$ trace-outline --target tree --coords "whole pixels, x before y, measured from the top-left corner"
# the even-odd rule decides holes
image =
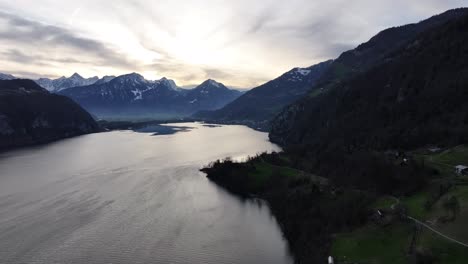
[[[457,197],[455,196],[450,196],[444,201],[443,206],[446,211],[447,209],[447,212],[451,212],[452,214],[452,218],[450,219],[454,220],[459,213],[460,211],[460,203]]]

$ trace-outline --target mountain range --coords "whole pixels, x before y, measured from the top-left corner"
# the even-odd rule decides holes
[[[97,76],[89,78],[85,78],[78,74],[79,73],[75,73],[68,78],[63,76],[57,79],[41,78],[35,81],[40,85],[48,90],[56,93],[68,88],[81,86],[85,86],[97,83],[104,83],[112,80],[116,76],[104,76],[103,78],[99,79]]]
[[[129,74],[116,77],[107,82],[103,81],[97,81],[96,83],[86,86],[73,87],[59,91],[57,93],[71,98],[97,117],[114,118],[156,118],[158,119],[180,117],[188,116],[200,110],[212,110],[220,108],[235,99],[242,94],[240,91],[230,89],[220,83],[210,79],[191,90],[179,88],[174,81],[166,78],[154,81],[147,80],[142,76],[136,73]]]
[[[76,73],[69,78],[63,77],[54,80],[42,78],[35,82],[53,92],[70,97],[96,116],[107,118],[156,118],[160,119],[190,116],[204,120],[219,122],[253,124],[258,127],[271,128],[272,119],[276,132],[272,134],[273,140],[281,127],[287,131],[290,126],[286,124],[294,121],[287,113],[296,112],[291,110],[302,106],[300,102],[326,93],[353,78],[392,59],[392,54],[405,47],[417,36],[458,17],[464,13],[464,9],[455,9],[417,23],[387,29],[379,33],[368,41],[351,50],[344,52],[336,59],[327,61],[305,68],[294,68],[275,79],[244,93],[231,89],[213,80],[208,80],[191,90],[179,88],[174,81],[165,78],[155,81],[150,81],[135,73],[116,77],[112,76],[85,78]],[[10,75],[0,75],[0,78],[8,79],[15,78]]]
[[[37,84],[51,92],[57,93],[62,90],[73,87],[84,86],[94,84],[100,84],[111,81],[116,76],[105,76],[101,78],[97,77],[97,76],[89,78],[85,78],[75,72],[72,76],[68,77],[63,76],[59,78],[55,79],[45,78],[41,78],[34,80]],[[19,79],[11,74],[0,73],[0,80],[8,80]]]
[[[273,116],[281,111],[284,107],[302,97],[315,83],[330,66],[332,62],[331,60],[306,68],[295,68],[285,73],[279,77],[260,86],[252,89],[219,110],[198,112],[194,116],[198,118],[215,121],[238,121],[236,122],[250,121],[261,123],[270,120]]]
[[[111,76],[84,78],[76,73],[69,77],[61,77],[57,79],[40,78],[34,82],[53,93],[60,94],[71,98],[97,117],[115,119],[143,119],[152,118],[161,119],[187,117],[199,111],[218,110],[244,93],[237,90],[228,88],[223,84],[210,79],[192,89],[182,89],[172,80],[165,78],[155,81],[147,80],[139,74],[134,73],[117,76]],[[0,73],[0,80],[6,80],[17,79],[13,75]]]

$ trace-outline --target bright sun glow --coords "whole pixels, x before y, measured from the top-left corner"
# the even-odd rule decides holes
[[[338,56],[341,52],[360,43],[386,27],[417,21],[430,15],[461,5],[459,0],[438,1],[429,0],[423,5],[402,0],[366,2],[366,8],[346,0],[322,1],[296,0],[292,1],[268,0],[257,1],[243,0],[206,0],[202,1],[168,0],[149,1],[137,0],[82,0],[78,1],[40,0],[0,0],[0,33],[7,37],[0,38],[0,49],[1,71],[24,77],[48,77],[69,76],[75,71],[87,76],[116,75],[131,72],[139,72],[150,78],[169,77],[181,85],[200,83],[210,77],[228,85],[249,88],[269,80],[294,67],[304,67]]]

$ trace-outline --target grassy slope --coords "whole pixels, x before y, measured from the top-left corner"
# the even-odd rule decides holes
[[[366,226],[362,228],[349,233],[337,235],[333,244],[331,254],[336,257],[337,261],[344,262],[357,262],[364,261],[368,263],[389,264],[393,264],[406,263],[404,252],[405,252],[411,238],[407,235],[411,233],[411,227],[403,224],[399,224],[383,228],[371,225]]]
[[[424,205],[429,197],[430,187],[409,197],[405,197],[401,201],[408,211],[408,215],[424,221],[434,221],[448,213],[442,207],[442,202],[446,197],[455,196],[459,199],[461,206],[461,212],[455,221],[443,224],[439,223],[433,227],[451,237],[468,243],[468,229],[466,225],[468,221],[468,185],[456,184],[466,180],[466,176],[462,177],[455,175],[453,166],[460,164],[468,165],[468,146],[459,146],[436,154],[425,154],[417,153],[418,158],[425,161],[427,165],[439,170],[441,180],[452,180],[455,184],[448,193],[441,197],[434,205],[431,210],[425,210]],[[332,255],[343,263],[373,263],[377,264],[396,263],[408,263],[407,254],[414,229],[412,223],[398,223],[385,227],[381,227],[371,224],[349,233],[336,235],[332,248]],[[450,242],[427,230],[423,229],[416,243],[416,248],[431,253],[436,259],[436,263],[460,264],[468,262],[468,249],[457,244]],[[390,208],[395,201],[393,198],[384,196],[378,199],[373,206],[382,209]]]
[[[268,179],[273,173],[274,172],[278,173],[283,176],[289,177],[293,177],[299,175],[300,171],[292,168],[275,166],[269,163],[265,162],[256,162],[254,166],[255,166],[255,172],[249,174],[249,176],[254,180],[250,181],[254,184],[255,187],[260,188],[264,186],[268,180]]]
[[[377,264],[396,263],[410,263],[409,251],[415,228],[412,222],[403,222],[397,220],[386,226],[379,226],[373,223],[369,223],[357,229],[334,235],[330,253],[341,263],[373,263]],[[453,173],[453,169],[439,172],[439,179],[434,179],[428,187],[423,190],[408,197],[401,197],[381,196],[370,206],[375,209],[390,209],[399,202],[406,208],[409,215],[423,221],[434,221],[441,217],[446,216],[447,212],[442,208],[442,203],[445,198],[454,195],[460,200],[461,212],[455,221],[437,225],[433,227],[449,236],[464,242],[468,242],[468,230],[465,225],[468,220],[468,185],[457,184],[462,178]],[[289,167],[294,163],[286,156],[279,155],[277,163],[282,166],[275,165],[260,156],[252,160],[250,169],[244,171],[247,178],[242,180],[249,185],[245,187],[253,194],[266,190],[271,190],[272,181],[276,175],[286,180],[283,184],[290,184],[302,178],[309,178],[315,182],[326,182],[326,179]],[[468,250],[460,245],[450,242],[423,228],[417,237],[415,249],[420,251],[432,253],[436,258],[438,263],[465,263],[468,259]],[[436,154],[416,152],[412,154],[428,166],[438,169],[441,165],[446,168],[453,167],[453,164],[465,164],[464,156],[468,147],[459,147]],[[430,210],[425,209],[424,205],[434,191],[438,189],[439,184],[448,182],[456,184],[434,204]]]
[[[449,165],[454,166],[462,164],[464,165],[468,165],[468,147],[466,146],[457,146],[457,147],[443,151],[443,152],[430,156],[430,160],[433,162]]]

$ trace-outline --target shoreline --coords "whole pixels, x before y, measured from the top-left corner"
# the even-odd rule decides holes
[[[276,171],[261,183],[255,174],[259,171],[264,170],[263,166],[270,166],[262,163],[264,158],[269,158],[262,154],[243,163],[238,163],[230,161],[216,162],[209,167],[202,168],[201,171],[205,173],[208,179],[235,195],[243,199],[260,199],[266,202],[277,221],[294,259],[295,263],[326,263],[331,247],[333,233],[352,229],[365,223],[368,215],[367,207],[374,197],[370,193],[353,190],[339,190],[334,186],[316,176],[288,169],[271,166]],[[336,212],[349,213],[352,217],[337,217]],[[353,208],[353,204],[358,206]]]

